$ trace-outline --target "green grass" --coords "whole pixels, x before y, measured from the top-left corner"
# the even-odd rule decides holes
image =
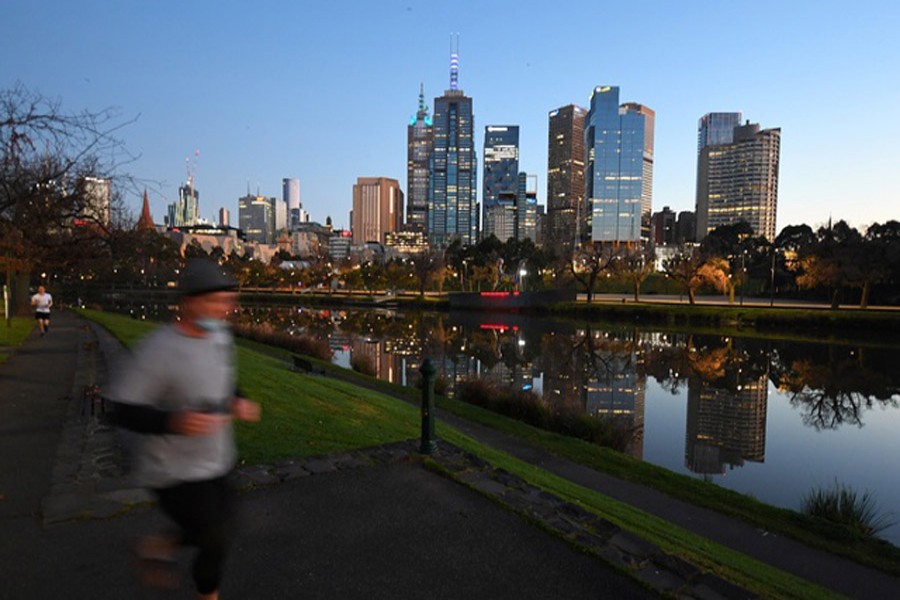
[[[11,327],[8,327],[5,317],[0,322],[0,363],[5,362],[11,354],[10,350],[22,344],[31,332],[35,326],[35,320],[31,318],[21,317],[13,317],[11,320]]]
[[[322,454],[374,446],[412,438],[418,434],[419,412],[412,406],[347,383],[319,377],[296,374],[288,370],[284,362],[239,346],[238,353],[239,382],[244,393],[263,406],[263,418],[258,424],[237,423],[236,432],[241,455],[246,461],[272,463],[281,459]]]
[[[258,423],[236,423],[236,437],[242,459],[251,463],[269,463],[288,458],[323,454],[379,445],[415,437],[418,433],[419,415],[415,407],[344,382],[297,374],[289,371],[283,360],[254,350],[242,343],[237,348],[238,380],[243,393],[262,405],[263,419]],[[107,328],[127,346],[132,346],[157,325],[113,313],[85,310],[83,314]]]
[[[240,339],[238,351],[239,375],[244,393],[263,405],[263,421],[253,424],[239,423],[236,428],[239,447],[244,460],[251,463],[272,463],[285,458],[336,452],[417,437],[420,414],[415,406],[349,382],[301,375],[290,371],[284,361],[289,352]],[[632,507],[575,484],[474,441],[455,430],[438,423],[439,436],[540,487],[580,505],[673,553],[719,574],[767,598],[830,598],[823,589],[728,549]],[[732,500],[747,512],[769,507],[744,496],[634,460],[629,457],[524,425],[479,408],[440,398],[440,406],[530,440],[561,455],[577,455],[583,463],[625,478],[659,484],[664,490],[687,486],[695,499],[721,492],[721,501]],[[85,310],[85,315],[98,321],[130,345],[151,330],[154,325],[119,315]],[[349,379],[394,394],[398,387],[321,362]],[[419,392],[401,388],[404,396],[414,399]],[[637,479],[628,475],[636,471],[643,471]]]

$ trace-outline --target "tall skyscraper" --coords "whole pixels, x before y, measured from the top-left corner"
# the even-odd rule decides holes
[[[353,198],[351,224],[353,235],[353,244],[357,245],[372,242],[385,243],[385,234],[401,229],[403,218],[403,194],[396,179],[359,177],[353,188]]]
[[[179,187],[179,197],[176,202],[168,205],[167,216],[167,227],[185,227],[197,225],[200,221],[199,208],[199,191],[194,187],[192,179],[189,179],[185,185]]]
[[[230,214],[228,209],[221,207],[219,210],[219,223],[218,223],[220,227],[228,227],[230,223]]]
[[[586,172],[585,201],[588,206],[587,223],[590,242],[638,242],[649,239],[652,202],[653,155],[655,111],[638,103],[619,104],[619,88],[615,86],[598,86],[593,91],[585,126]]]
[[[583,219],[582,215],[585,187],[584,172],[585,158],[584,131],[586,110],[576,105],[567,105],[549,113],[547,196],[546,245],[562,257],[570,251],[581,238]]]
[[[264,244],[273,244],[275,239],[275,216],[274,211],[275,205],[274,198],[268,198],[261,196],[248,195],[238,199],[239,217],[239,227],[244,233],[248,241]]]
[[[286,205],[287,209],[287,227],[291,229],[295,228],[299,223],[304,221],[300,192],[300,181],[296,178],[283,178],[283,201]]]
[[[434,128],[434,149],[430,165],[430,180],[428,223],[428,238],[433,246],[444,247],[457,238],[465,245],[476,244],[478,237],[477,158],[474,146],[474,120],[472,99],[466,96],[458,86],[459,56],[454,50],[451,54],[450,69],[450,87],[442,96],[435,99]]]
[[[268,199],[272,205],[272,209],[274,216],[274,235],[276,238],[281,231],[288,229],[288,216],[287,203],[285,200],[272,197]]]
[[[528,238],[533,242],[537,242],[537,176],[521,172],[517,177],[516,212],[516,239],[521,242]],[[529,180],[533,181],[533,185],[528,184]]]
[[[428,227],[428,202],[430,182],[429,163],[433,149],[433,121],[424,99],[424,87],[420,83],[420,88],[417,112],[408,125],[407,144],[407,210],[406,225],[413,229],[425,232]]]
[[[698,172],[696,206],[697,241],[701,241],[711,231],[719,226],[733,224],[743,221],[751,226],[755,234],[764,236],[771,241],[775,240],[778,182],[780,155],[780,128],[761,130],[759,124],[748,123],[736,126],[730,139],[723,135],[716,139],[728,140],[719,144],[708,144],[700,148],[698,158]],[[701,134],[706,120],[707,115],[700,120]]]
[[[519,160],[519,127],[511,125],[499,126],[491,125],[485,127],[483,159],[484,163],[482,201],[483,212],[482,231],[485,237],[495,232],[491,217],[491,209],[500,202],[501,194],[508,193],[516,193],[518,188]]]

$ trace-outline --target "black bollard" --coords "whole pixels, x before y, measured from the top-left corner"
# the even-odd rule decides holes
[[[421,366],[420,371],[422,378],[421,432],[421,442],[419,452],[426,455],[431,454],[437,451],[437,445],[434,430],[434,379],[436,370],[430,359],[426,358]]]

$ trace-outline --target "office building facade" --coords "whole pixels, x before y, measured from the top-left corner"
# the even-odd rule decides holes
[[[200,221],[199,206],[199,191],[194,187],[192,179],[184,185],[179,187],[179,196],[176,202],[168,205],[166,224],[169,228],[176,227],[188,227],[197,225]]]
[[[529,239],[533,242],[537,242],[537,176],[521,172],[517,177],[516,212],[516,241],[522,241]],[[533,181],[533,185],[529,185],[529,180]]]
[[[75,221],[106,226],[111,222],[111,205],[112,191],[111,180],[107,178],[85,177],[81,180],[80,191],[83,198],[81,216]]]
[[[516,193],[518,186],[519,162],[519,126],[507,125],[490,125],[485,128],[484,136],[482,188],[482,203],[483,211],[482,230],[486,238],[493,230],[490,208],[499,203],[501,194],[508,193]]]
[[[474,126],[473,101],[458,86],[459,56],[454,51],[451,55],[450,76],[450,88],[434,101],[434,144],[430,167],[428,234],[430,245],[444,248],[457,238],[464,245],[475,244],[478,239],[477,166],[477,158],[474,146]]]
[[[381,177],[359,177],[353,188],[353,198],[351,224],[354,246],[370,242],[385,243],[385,233],[400,230],[403,222],[403,195],[397,180]]]
[[[701,241],[711,231],[720,226],[733,224],[743,221],[749,224],[755,235],[762,235],[771,241],[775,240],[781,132],[779,128],[762,130],[759,125],[748,123],[734,127],[731,141],[720,144],[703,146],[699,151],[696,209],[697,241]]]
[[[547,191],[546,238],[543,242],[560,256],[566,256],[581,238],[582,233],[585,184],[585,150],[584,129],[587,112],[584,108],[574,105],[568,105],[549,112]]]
[[[247,241],[263,244],[274,244],[275,236],[275,199],[262,196],[248,195],[238,199],[239,217],[239,227],[244,233]]]
[[[619,104],[619,89],[615,86],[598,86],[593,91],[585,126],[586,173],[585,200],[587,207],[587,239],[592,242],[613,242],[636,243],[649,239],[652,198],[654,131],[655,114],[652,109],[637,103]]]
[[[424,232],[428,226],[428,211],[430,180],[429,164],[433,149],[433,120],[424,99],[424,87],[420,84],[417,114],[411,119],[407,129],[407,203],[406,226],[411,229]]]

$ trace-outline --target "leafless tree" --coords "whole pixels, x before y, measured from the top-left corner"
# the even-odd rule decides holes
[[[17,84],[11,88],[0,92],[0,267],[5,273],[7,285],[14,288],[14,302],[21,306],[25,299],[30,271],[40,262],[60,254],[59,249],[103,236],[120,215],[99,215],[91,203],[92,196],[85,184],[86,178],[100,178],[116,182],[131,181],[122,172],[122,167],[137,158],[128,153],[118,135],[122,129],[137,119],[123,119],[118,109],[108,108],[98,111],[67,112],[59,102]],[[120,200],[119,194],[110,193],[111,204]]]

